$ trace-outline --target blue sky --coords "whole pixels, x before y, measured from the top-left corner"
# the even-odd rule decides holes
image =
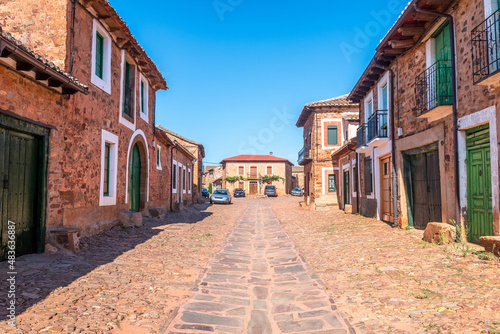
[[[305,103],[336,97],[350,91],[374,54],[375,47],[395,21],[406,4],[404,0],[374,1],[370,0],[346,1],[287,1],[239,0],[144,1],[138,6],[136,1],[122,0],[110,0],[112,4],[129,26],[131,31],[165,77],[170,90],[157,92],[156,122],[184,136],[205,144],[206,163],[218,162],[224,158],[240,154],[267,154],[271,152],[296,164],[297,152],[303,147],[302,130],[294,126]]]

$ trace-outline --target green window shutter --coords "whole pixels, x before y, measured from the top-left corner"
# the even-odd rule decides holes
[[[104,169],[104,180],[103,195],[105,196],[109,196],[109,189],[110,169],[110,144],[106,142],[105,146],[105,150]]]
[[[104,38],[98,33],[96,33],[96,46],[95,69],[95,73],[99,78],[103,79],[103,70],[104,50]]]
[[[127,62],[125,62],[125,66],[124,87],[124,106],[123,110],[125,114],[131,117],[132,117],[132,111],[130,85],[130,64]]]
[[[328,126],[328,145],[337,145],[338,143],[338,137],[337,126]]]
[[[144,83],[145,82],[141,81],[141,110],[142,113],[145,113],[144,92]]]

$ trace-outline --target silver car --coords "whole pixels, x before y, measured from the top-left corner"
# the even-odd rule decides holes
[[[227,204],[231,204],[231,197],[230,192],[226,189],[216,189],[210,198],[210,202],[211,204],[216,203]]]
[[[295,188],[291,191],[291,195],[296,196],[301,196],[305,193],[304,192],[301,188]]]

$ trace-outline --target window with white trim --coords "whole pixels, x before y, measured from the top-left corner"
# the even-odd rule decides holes
[[[186,191],[186,169],[185,166],[182,170],[182,188],[184,194]]]
[[[191,169],[188,169],[188,175],[187,179],[188,185],[188,192],[191,193],[192,189],[192,180]]]
[[[133,59],[126,54],[125,50],[122,50],[122,72],[120,84],[120,97],[119,120],[120,123],[135,131],[136,109],[136,70],[137,66],[135,64]]]
[[[92,52],[91,75],[91,83],[98,87],[109,94],[111,94],[111,39],[108,33],[98,21],[94,19],[93,21],[92,44]]]
[[[158,170],[162,170],[161,159],[161,146],[157,145],[156,146],[156,167]]]
[[[102,130],[101,135],[101,175],[100,188],[99,205],[102,206],[116,205],[117,174],[118,136],[115,135],[105,130]]]
[[[177,193],[177,168],[178,164],[177,161],[174,160],[173,162],[172,175],[172,179],[171,183],[172,193]]]
[[[149,93],[149,87],[147,79],[141,74],[140,77],[139,91],[140,107],[140,115],[142,119],[149,123],[149,112],[148,108],[149,98],[148,91]]]

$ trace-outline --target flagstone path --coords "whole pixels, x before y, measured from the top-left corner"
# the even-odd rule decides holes
[[[267,203],[252,203],[237,223],[232,233],[228,236],[224,246],[210,263],[201,281],[188,302],[181,307],[172,322],[161,333],[243,333],[256,334],[279,333],[310,333],[335,334],[355,332],[337,310],[333,300],[329,296],[319,278],[313,274],[298,252],[293,242],[284,231],[279,222]]]

